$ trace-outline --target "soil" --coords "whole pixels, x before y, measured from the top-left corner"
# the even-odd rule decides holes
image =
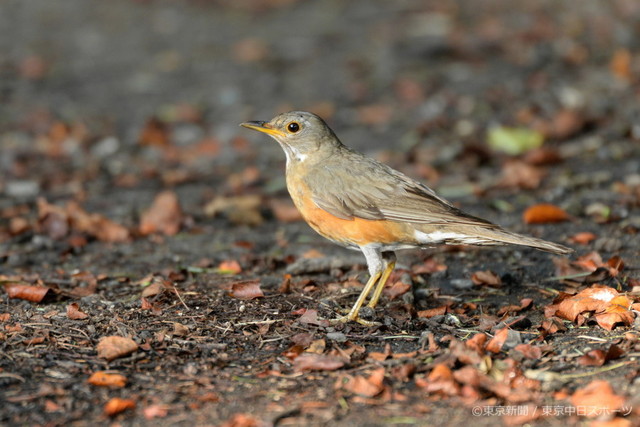
[[[236,426],[305,425],[576,425],[596,420],[635,426],[640,422],[639,339],[637,318],[608,330],[597,323],[593,312],[575,321],[555,318],[561,330],[549,330],[549,306],[561,296],[605,284],[636,302],[639,293],[640,221],[640,5],[632,1],[592,2],[485,1],[482,6],[460,2],[242,0],[238,1],[8,1],[3,2],[0,26],[0,280],[7,292],[0,292],[0,423],[6,425],[213,425]],[[265,120],[290,109],[313,111],[323,116],[344,142],[424,182],[468,212],[513,230],[571,246],[577,252],[565,258],[519,247],[485,249],[459,246],[400,252],[398,266],[377,309],[367,314],[378,326],[328,323],[354,302],[368,276],[363,257],[318,237],[297,215],[284,185],[284,154],[272,140],[237,126],[245,120]],[[495,127],[526,129],[544,139],[544,147],[509,155],[488,145]],[[569,411],[585,405],[577,396],[600,379],[613,387],[595,394],[600,403],[619,395],[625,403],[589,416]],[[569,220],[526,225],[522,212],[541,202],[562,208]],[[133,339],[137,348],[110,359],[100,352],[99,343],[110,335]],[[475,336],[499,337],[502,329],[512,334],[497,350],[473,350],[468,341]],[[46,296],[9,298],[10,285],[48,287]],[[99,386],[87,380],[97,371],[125,376],[126,385]],[[594,269],[567,278],[571,261],[587,259]],[[162,192],[177,195],[177,205],[152,206]],[[589,365],[594,349],[608,357]],[[486,272],[495,283],[479,279],[477,272]]]

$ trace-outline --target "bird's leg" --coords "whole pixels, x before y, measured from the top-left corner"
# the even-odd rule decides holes
[[[396,257],[394,252],[384,252],[382,255],[386,265],[368,305],[370,308],[374,308],[377,304],[390,275],[395,267],[396,261]]]
[[[359,311],[366,299],[383,275],[383,266],[385,265],[385,261],[380,251],[377,249],[365,246],[360,248],[361,249],[366,259],[370,275],[370,277],[354,305],[346,316],[339,317],[335,322],[340,322],[355,321],[364,325],[370,326],[377,325],[378,323],[367,321],[359,318]],[[388,278],[388,273],[385,279]],[[384,272],[386,275],[386,270]]]

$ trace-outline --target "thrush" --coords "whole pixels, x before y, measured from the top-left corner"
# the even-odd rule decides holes
[[[371,293],[368,306],[374,309],[396,262],[395,250],[416,248],[427,248],[439,245],[518,245],[558,254],[566,254],[573,250],[562,245],[508,231],[493,223],[466,213],[435,193],[432,189],[394,169],[345,146],[325,122],[318,116],[310,112],[294,111],[281,114],[269,121],[246,121],[241,126],[267,134],[279,143],[286,155],[286,182],[291,198],[305,220],[318,233],[331,241],[347,248],[361,251],[366,259],[370,277],[351,310],[336,321],[355,321],[368,325],[372,323],[358,317],[359,311]]]

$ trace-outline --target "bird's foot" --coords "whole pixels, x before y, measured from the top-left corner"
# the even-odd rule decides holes
[[[353,312],[355,311],[351,310],[345,315],[328,321],[332,324],[342,323],[346,323],[352,321],[356,322],[362,325],[371,327],[374,326],[380,326],[381,323],[364,319],[360,317],[358,312]]]

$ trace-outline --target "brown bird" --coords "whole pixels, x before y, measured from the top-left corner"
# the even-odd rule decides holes
[[[295,111],[278,115],[268,122],[259,121],[244,122],[241,126],[268,134],[278,142],[286,154],[286,181],[288,190],[294,203],[310,226],[325,238],[350,249],[360,250],[365,255],[370,277],[353,307],[346,316],[340,317],[338,321],[354,321],[369,325],[373,323],[359,318],[359,310],[373,290],[368,306],[374,309],[396,262],[395,250],[432,247],[439,244],[492,245],[514,244],[559,254],[570,253],[571,249],[558,244],[508,231],[486,220],[467,214],[436,194],[433,190],[386,165],[352,150],[343,145],[326,123],[318,116],[308,112]]]

